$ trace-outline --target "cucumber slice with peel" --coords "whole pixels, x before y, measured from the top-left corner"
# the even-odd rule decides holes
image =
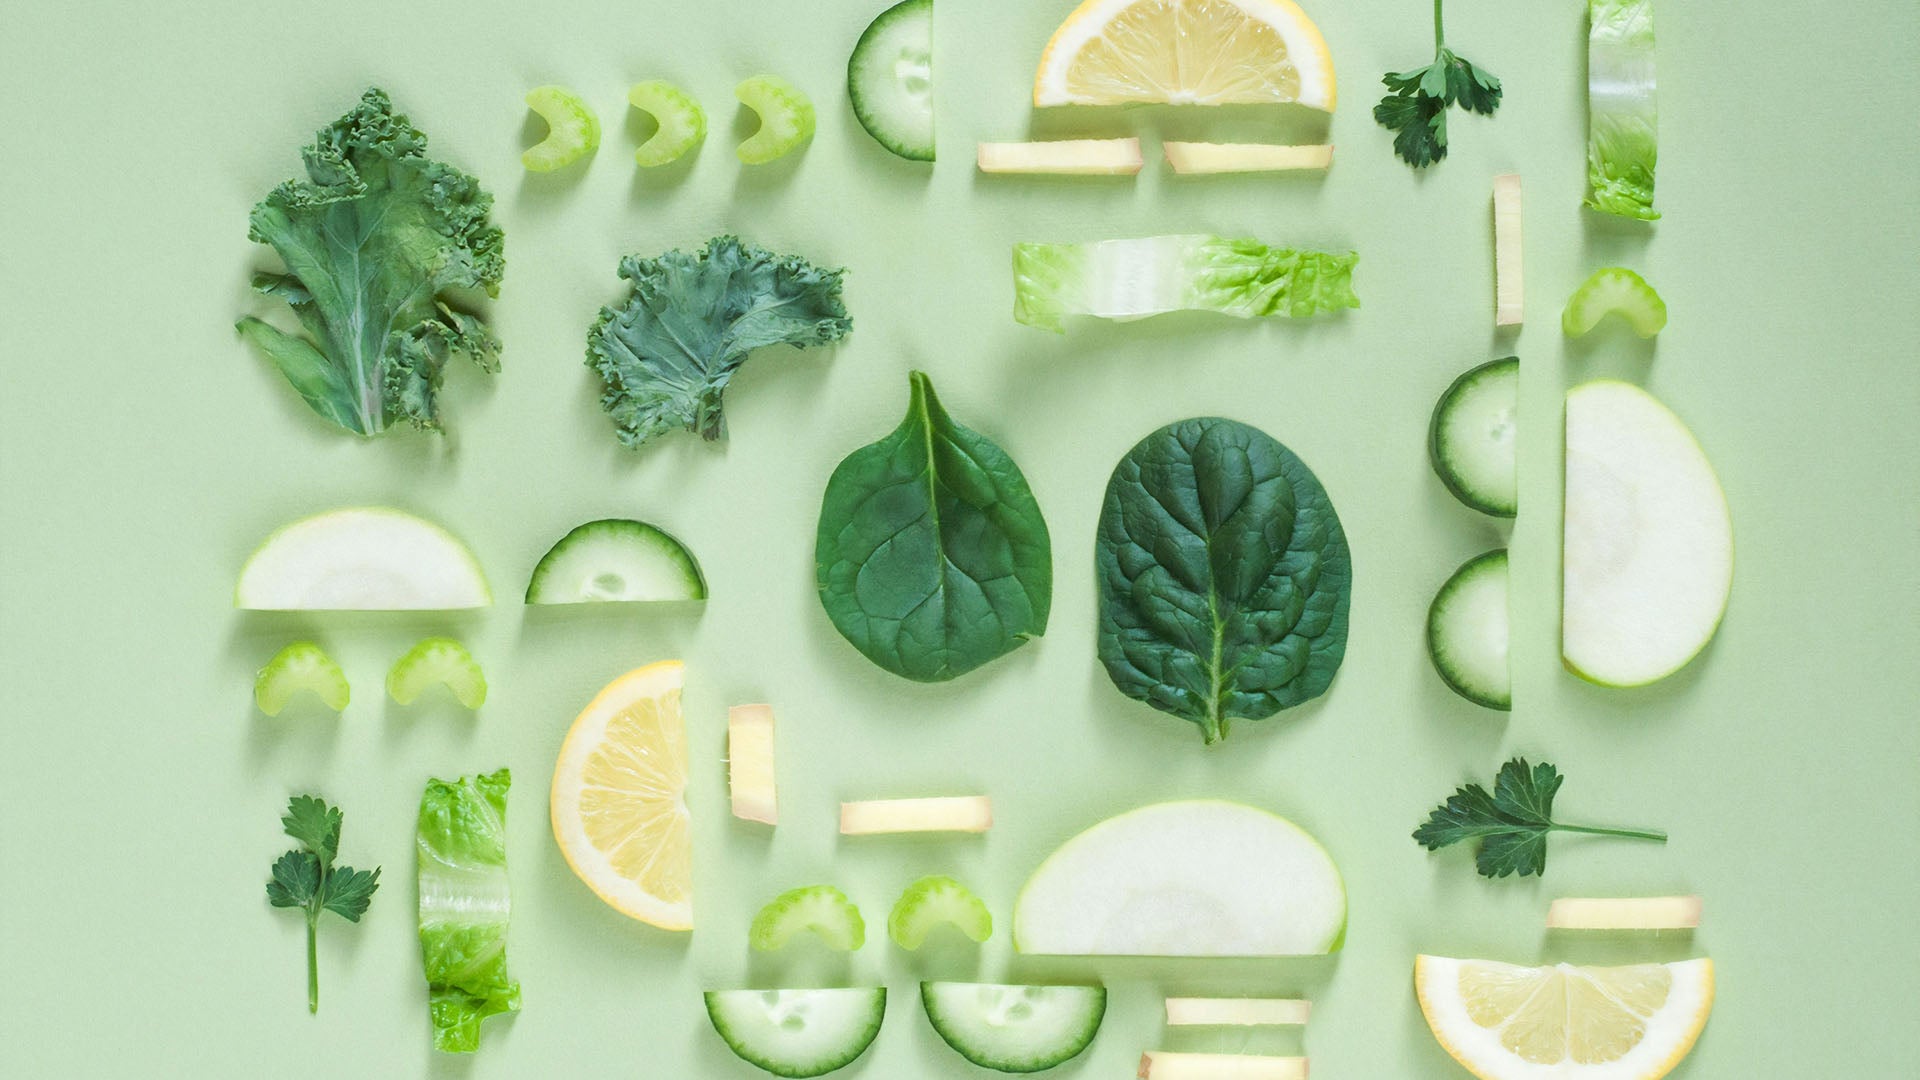
[[[1517,427],[1519,359],[1510,357],[1480,365],[1457,378],[1436,404],[1429,428],[1429,456],[1434,469],[1447,488],[1468,507],[1493,516],[1513,519],[1517,512]]]
[[[402,706],[414,703],[424,691],[436,684],[444,684],[466,709],[478,709],[486,700],[487,684],[482,670],[463,644],[448,637],[432,637],[420,641],[393,665],[388,676],[386,686],[389,696]]]
[[[759,116],[761,125],[758,131],[735,149],[742,163],[752,165],[764,164],[782,157],[804,144],[812,137],[816,124],[816,111],[810,99],[790,82],[773,75],[758,75],[743,81],[735,88],[736,97]]]
[[[1656,290],[1634,271],[1616,266],[1597,270],[1571,296],[1563,313],[1563,332],[1570,337],[1581,337],[1591,331],[1607,314],[1618,313],[1630,324],[1640,338],[1649,339],[1657,335],[1667,324],[1667,306]]]
[[[886,989],[880,988],[709,991],[703,997],[714,1029],[738,1057],[776,1076],[800,1079],[825,1075],[852,1063],[869,1048],[882,1026],[886,1004]]]
[[[675,161],[700,144],[707,134],[706,114],[694,98],[673,84],[662,80],[649,80],[634,85],[629,89],[628,100],[631,106],[652,116],[658,125],[654,134],[635,151],[635,161],[641,167],[658,167]]]
[[[913,161],[935,161],[934,115],[932,67],[933,0],[903,0],[877,17],[861,36],[848,62],[848,92],[856,117],[873,138],[893,154]]]
[[[1107,1003],[1106,989],[1094,986],[1033,986],[940,982],[922,982],[922,1004],[935,1031],[961,1056],[981,1067],[1007,1073],[1031,1073],[1053,1068],[1081,1054],[1091,1044],[1103,1021]]]
[[[621,519],[602,519],[575,527],[543,556],[532,573],[524,601],[530,605],[602,602],[664,602],[706,600],[707,587],[698,564],[687,547],[663,530],[643,522]]]
[[[1462,566],[1443,585],[1430,608],[1427,626],[1428,649],[1434,666],[1448,686],[1463,697],[1493,710],[1511,710],[1509,583],[1509,561],[1506,549],[1485,553]]]
[[[270,717],[278,716],[297,692],[312,691],[329,708],[336,713],[343,711],[350,701],[350,688],[342,670],[319,646],[311,642],[301,641],[289,644],[273,657],[256,675],[255,700],[262,713]]]
[[[921,878],[908,887],[892,908],[888,922],[888,934],[895,944],[910,951],[919,949],[933,930],[943,924],[950,924],[978,945],[989,939],[992,932],[992,918],[989,910],[980,898],[951,877],[935,875]]]
[[[591,154],[599,145],[600,129],[597,117],[581,96],[565,87],[551,85],[534,88],[525,96],[526,105],[548,125],[548,132],[543,141],[527,149],[522,155],[523,166],[529,171],[543,173],[561,169]]]
[[[235,592],[235,607],[250,610],[442,610],[489,606],[492,599],[476,558],[466,546],[440,526],[401,511],[384,508],[350,508],[323,513],[285,525],[263,542],[243,567]]]
[[[756,951],[774,951],[783,948],[799,933],[811,930],[836,951],[855,951],[863,946],[865,938],[865,923],[857,907],[837,888],[825,885],[796,888],[781,894],[764,906],[754,919],[749,932],[749,945]]]

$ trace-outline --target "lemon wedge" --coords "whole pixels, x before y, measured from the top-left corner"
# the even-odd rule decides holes
[[[1708,1018],[1715,993],[1711,960],[1613,967],[1546,966],[1524,967],[1490,961],[1418,956],[1414,979],[1422,1010],[1436,1039],[1457,1061],[1483,1080],[1656,1080],[1667,1075],[1691,1050]]]
[[[1034,87],[1034,105],[1106,105],[1140,102],[1211,105],[1230,104],[1296,103],[1332,113],[1337,97],[1332,59],[1319,29],[1292,0],[1087,0],[1056,30],[1040,62]]]
[[[687,740],[681,707],[684,667],[680,661],[665,661],[637,669],[609,684],[574,721],[561,749],[552,784],[551,817],[556,841],[570,867],[599,897],[625,915],[664,929],[689,930],[693,927],[689,817],[684,798],[687,774]]]

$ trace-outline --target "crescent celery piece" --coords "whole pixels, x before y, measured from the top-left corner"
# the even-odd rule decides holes
[[[800,1078],[822,1076],[851,1064],[867,1050],[879,1032],[885,1015],[887,992],[884,987],[836,989],[795,989],[708,991],[703,998],[712,1025],[731,1050],[743,1060],[779,1077]]]
[[[1333,145],[1289,145],[1216,143],[1167,141],[1162,146],[1166,159],[1176,174],[1207,174],[1282,171],[1325,170],[1331,166]]]
[[[856,951],[864,945],[865,924],[859,910],[840,889],[830,886],[820,885],[791,889],[770,900],[756,915],[750,927],[749,944],[754,951],[776,951],[782,949],[799,933],[811,931],[837,952]]]
[[[951,877],[940,875],[922,877],[911,884],[894,904],[888,919],[888,935],[897,946],[910,951],[918,950],[932,931],[942,924],[949,924],[977,944],[990,939],[993,924],[990,911],[979,897]]]
[[[1496,327],[1521,326],[1524,313],[1523,226],[1522,180],[1518,174],[1502,174],[1494,177],[1495,270],[1496,288]]]
[[[1272,247],[1257,240],[1206,235],[1173,235],[1080,244],[1018,243],[1013,250],[1016,320],[1022,324],[1064,333],[1066,315],[1082,315],[1114,320],[1131,320],[1181,310],[1211,311],[1239,318],[1301,317],[1361,306],[1350,282],[1359,255]]]
[[[1427,646],[1435,669],[1450,689],[1473,703],[1499,711],[1511,711],[1512,683],[1510,667],[1509,558],[1504,548],[1478,556],[1463,565],[1443,584],[1430,607],[1427,623]]]
[[[1309,1073],[1308,1059],[1304,1057],[1286,1057],[1209,1053],[1186,1053],[1162,1051],[1148,1051],[1143,1055],[1137,1074],[1140,1080],[1307,1080]]]
[[[1667,306],[1656,290],[1634,271],[1618,267],[1609,267],[1596,271],[1571,296],[1563,312],[1563,332],[1570,337],[1580,337],[1594,329],[1607,315],[1616,313],[1623,317],[1642,339],[1650,339],[1663,330],[1668,320]]]
[[[813,135],[816,124],[816,111],[809,98],[791,83],[776,76],[762,74],[743,81],[735,87],[736,97],[760,117],[761,125],[754,135],[735,148],[740,161],[750,165],[765,164],[782,157],[806,143]]]
[[[306,334],[291,334],[252,316],[238,321],[238,333],[279,369],[315,412],[348,431],[371,437],[402,421],[423,429],[441,428],[436,398],[449,357],[466,356],[487,372],[498,371],[500,342],[479,317],[453,306],[448,297],[456,290],[481,290],[495,296],[503,273],[502,232],[488,221],[493,199],[472,176],[426,156],[426,136],[393,108],[385,92],[371,88],[357,107],[323,130],[303,153],[308,179],[281,183],[250,212],[249,239],[274,247],[287,269],[255,276],[254,288],[291,306]]]
[[[910,160],[932,162],[935,158],[932,72],[933,0],[902,0],[875,18],[860,38],[848,62],[847,86],[850,100],[858,121],[877,142],[896,155]]]
[[[528,92],[525,99],[527,107],[547,123],[548,133],[542,141],[522,153],[522,164],[528,171],[541,173],[555,171],[591,155],[599,144],[600,128],[597,117],[581,96],[565,87],[551,85],[538,87]]]
[[[1579,930],[1687,930],[1699,928],[1702,912],[1702,900],[1698,895],[1636,898],[1561,898],[1552,902],[1547,919],[1548,929]]]
[[[270,717],[278,716],[296,693],[302,690],[310,691],[335,713],[343,711],[350,701],[350,688],[342,669],[319,646],[311,642],[302,641],[289,644],[278,653],[256,674],[255,701],[261,712]]]
[[[1064,140],[1002,143],[984,142],[978,144],[977,163],[980,171],[986,173],[1075,175],[1135,175],[1145,166],[1140,143],[1136,137],[1100,140]]]
[[[543,556],[531,574],[524,601],[530,605],[544,605],[613,602],[683,602],[707,599],[707,586],[697,561],[685,545],[655,525],[627,519],[602,519],[576,526]]]
[[[732,706],[729,710],[727,754],[731,811],[736,818],[777,826],[778,816],[775,764],[775,718],[771,706],[760,704]]]
[[[321,913],[330,911],[356,924],[365,913],[378,886],[380,867],[368,872],[333,864],[340,847],[343,813],[314,796],[294,796],[281,820],[284,832],[302,845],[283,854],[275,863],[265,890],[271,907],[298,908],[305,913],[307,928],[306,943],[309,1012],[317,1013],[318,988],[316,936]]]
[[[1643,220],[1657,220],[1661,215],[1654,208],[1657,156],[1657,97],[1653,0],[1589,0],[1589,132],[1588,155],[1590,193],[1585,205],[1605,213]]]
[[[679,159],[702,142],[707,134],[707,119],[697,100],[673,84],[662,80],[649,80],[634,85],[629,89],[628,100],[631,106],[652,116],[658,125],[653,135],[635,151],[635,160],[640,167],[659,167]]]
[[[1108,996],[1105,987],[1065,985],[1036,986],[929,981],[921,984],[922,1004],[931,1026],[952,1049],[977,1066],[1005,1073],[1020,1074],[1043,1072],[1078,1056],[1090,1046],[1105,1018]]]
[[[1299,999],[1210,998],[1166,998],[1165,1003],[1166,1024],[1170,1027],[1193,1026],[1242,1027],[1277,1026],[1301,1026],[1308,1023],[1311,1011],[1311,1002]]]
[[[859,801],[841,803],[841,835],[870,835],[900,833],[935,832],[985,833],[992,825],[992,811],[989,796],[975,796]]]
[[[439,525],[400,510],[375,507],[334,510],[300,519],[276,530],[253,552],[239,575],[233,606],[246,610],[352,610],[375,611],[470,609],[491,605],[491,593],[472,550]]]
[[[520,985],[509,975],[505,950],[511,905],[506,863],[506,802],[511,779],[508,768],[489,773],[447,781],[430,778],[421,798],[417,829],[418,924],[436,1051],[463,1053],[477,1051],[482,1020],[488,1016],[520,1010]]]
[[[430,637],[417,643],[391,667],[386,685],[389,696],[400,705],[410,705],[427,689],[436,683],[444,685],[463,706],[471,710],[478,709],[487,697],[487,683],[481,668],[461,642],[447,637]]]

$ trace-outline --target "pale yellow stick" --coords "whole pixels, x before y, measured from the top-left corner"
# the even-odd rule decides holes
[[[774,745],[775,717],[770,706],[762,704],[734,706],[729,711],[728,739],[729,781],[732,814],[738,818],[775,825],[778,819]]]
[[[1142,169],[1144,162],[1139,138],[1104,140],[1066,140],[1014,143],[979,143],[978,148],[978,166],[981,172],[994,173],[1080,175],[1134,175]]]
[[[1523,277],[1523,225],[1521,177],[1515,173],[1495,176],[1493,183],[1496,268],[1496,327],[1522,325],[1524,298]]]
[[[1551,929],[1606,930],[1673,930],[1698,928],[1702,913],[1702,899],[1696,895],[1640,898],[1562,898],[1552,902],[1546,925]]]
[[[1330,167],[1334,149],[1332,145],[1280,145],[1266,144],[1185,142],[1169,141],[1162,144],[1164,155],[1175,172],[1181,174],[1210,174],[1273,171],[1324,170]]]
[[[991,802],[987,796],[963,796],[907,799],[842,802],[840,832],[845,835],[862,835],[919,832],[951,832],[984,833],[992,824]]]

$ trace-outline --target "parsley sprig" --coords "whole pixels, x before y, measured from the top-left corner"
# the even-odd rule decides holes
[[[1448,49],[1445,43],[1442,13],[1443,0],[1434,0],[1435,60],[1425,68],[1382,76],[1390,91],[1374,109],[1374,117],[1382,125],[1397,133],[1394,143],[1395,152],[1410,165],[1420,169],[1445,158],[1448,152],[1447,108],[1456,105],[1478,114],[1493,116],[1504,93],[1498,78]]]
[[[1552,820],[1553,801],[1565,778],[1549,763],[1531,765],[1523,758],[1513,759],[1501,767],[1491,795],[1479,784],[1468,784],[1455,791],[1412,835],[1416,841],[1432,851],[1469,840],[1479,841],[1476,863],[1479,874],[1491,878],[1544,874],[1548,834],[1554,831],[1631,838],[1666,842],[1667,834],[1661,831],[1562,824]]]
[[[304,909],[307,925],[308,994],[310,1014],[317,1012],[318,988],[316,944],[317,925],[322,911],[331,911],[356,924],[367,909],[378,885],[379,867],[369,872],[332,864],[339,848],[343,819],[342,811],[313,796],[293,796],[287,812],[281,819],[285,833],[303,846],[286,852],[275,863],[266,890],[271,906]]]

